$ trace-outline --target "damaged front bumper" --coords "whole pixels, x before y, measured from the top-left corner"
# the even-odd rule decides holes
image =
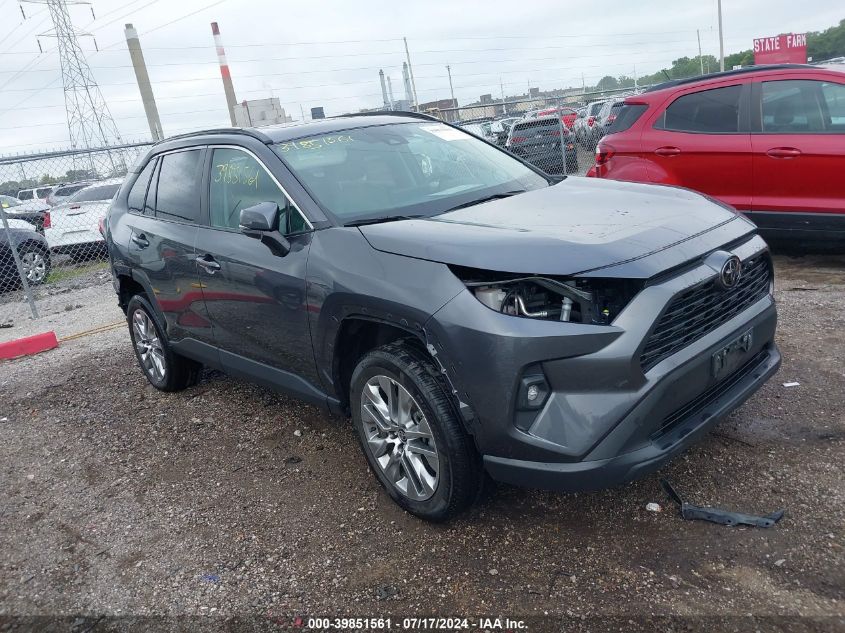
[[[693,443],[727,414],[738,407],[776,372],[782,359],[774,342],[777,317],[773,299],[769,294],[687,346],[644,371],[639,362],[643,341],[671,297],[714,274],[703,264],[659,284],[646,287],[609,327],[519,318],[491,311],[466,291],[447,304],[425,325],[428,338],[453,386],[467,427],[493,479],[528,487],[571,491],[603,488],[627,481],[656,469]],[[526,380],[538,375],[544,379],[543,407],[527,413],[519,402]],[[736,253],[744,258],[766,248],[757,237]],[[726,350],[730,350],[728,368],[723,367]]]

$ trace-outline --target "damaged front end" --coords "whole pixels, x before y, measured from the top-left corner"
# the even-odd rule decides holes
[[[597,325],[609,325],[616,317],[644,287],[645,281],[632,279],[596,278],[579,278],[494,272],[455,266],[450,266],[451,270],[467,287],[480,302],[496,312],[526,318]]]

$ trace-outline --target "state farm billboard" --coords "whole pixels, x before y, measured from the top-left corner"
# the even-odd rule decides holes
[[[760,38],[754,39],[754,46],[755,64],[807,63],[806,34],[783,34],[773,37]]]

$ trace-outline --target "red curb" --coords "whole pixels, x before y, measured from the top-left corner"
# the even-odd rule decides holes
[[[48,332],[6,342],[0,343],[0,359],[10,359],[17,358],[22,356],[35,354],[58,347],[58,341],[54,331]]]

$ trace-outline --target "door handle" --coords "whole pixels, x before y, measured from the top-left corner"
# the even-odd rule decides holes
[[[150,243],[144,234],[133,234],[131,238],[132,242],[133,242],[142,249],[149,247]]]
[[[661,156],[673,156],[678,155],[682,152],[679,148],[670,146],[666,146],[655,149],[654,153]]]
[[[772,148],[767,151],[767,155],[773,158],[793,158],[797,157],[801,155],[801,151],[796,148],[788,147],[778,147],[776,148]]]
[[[213,275],[217,271],[221,270],[221,265],[217,262],[214,259],[211,255],[206,254],[196,257],[195,260],[208,274]]]

